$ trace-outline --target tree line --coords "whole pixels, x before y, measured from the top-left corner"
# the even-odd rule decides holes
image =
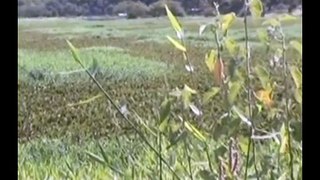
[[[125,13],[128,18],[147,17],[155,17],[165,15],[165,12],[163,8],[163,4],[166,3],[176,16],[194,15],[214,16],[213,2],[217,2],[220,6],[219,9],[221,13],[236,12],[240,17],[243,7],[243,0],[18,0],[18,17],[56,17],[79,16],[103,16],[107,15],[111,16],[115,16],[121,13]],[[265,12],[272,12],[274,8],[281,8],[290,11],[302,3],[302,0],[262,0],[265,6]]]

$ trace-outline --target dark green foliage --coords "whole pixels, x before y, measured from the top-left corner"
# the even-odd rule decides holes
[[[112,10],[114,6],[122,6],[121,10],[125,7],[128,12],[128,16],[132,18],[141,17],[145,17],[146,14],[157,17],[165,15],[163,7],[163,0],[143,0],[139,1],[133,0],[122,1],[108,0],[31,0],[18,0],[18,13],[19,17],[44,17],[48,16],[52,17],[61,16],[77,16],[82,15],[86,16],[91,15],[114,15],[114,12],[118,12],[118,10]],[[203,0],[190,0],[186,1],[180,0],[171,0],[166,2],[175,15],[182,16],[186,13],[192,15],[199,15],[212,16],[211,9],[213,5],[211,1]],[[276,1],[272,0],[263,0],[266,7],[266,12],[270,12],[281,8],[285,8],[285,11],[291,11],[303,2],[300,0],[280,0]],[[234,12],[241,16],[243,12],[242,1],[234,0],[221,1],[217,1],[220,5],[219,9],[222,14],[230,12]],[[152,10],[148,12],[148,7]],[[132,8],[128,7],[132,5]]]
[[[133,19],[139,17],[146,17],[149,10],[148,6],[147,6],[143,3],[139,1],[138,2],[128,1],[123,1],[125,2],[121,2],[113,7],[113,14],[116,15],[119,13],[127,13],[127,15],[129,19]]]
[[[214,16],[216,15],[215,9],[212,7],[206,7],[203,11],[202,13],[205,17]]]
[[[170,9],[175,16],[184,16],[185,14],[185,12],[181,5],[181,3],[176,1],[172,1],[160,0],[162,1],[158,1],[150,5],[150,14],[154,17],[165,16],[166,14],[164,6],[164,4],[167,4]]]

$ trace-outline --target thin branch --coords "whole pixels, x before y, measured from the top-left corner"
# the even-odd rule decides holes
[[[146,144],[161,160],[169,169],[177,179],[181,179],[171,167],[168,162],[164,159],[163,158],[159,152],[152,146],[142,132],[138,129],[134,123],[130,121],[126,115],[122,113],[121,109],[118,107],[112,99],[111,97],[105,90],[102,86],[89,71],[90,70],[86,69],[84,65],[79,61],[80,62],[78,62],[83,69],[85,69],[86,72],[98,87],[103,93],[112,105],[117,111],[132,127],[135,131]]]
[[[285,129],[288,136],[288,143],[289,155],[290,161],[289,159],[290,176],[292,180],[294,180],[294,175],[293,170],[294,172],[293,165],[293,156],[291,140],[291,136],[289,128],[289,101],[288,103],[289,99],[288,94],[289,94],[288,89],[289,89],[288,78],[288,63],[286,60],[286,47],[285,36],[283,32],[281,27],[280,26],[280,31],[282,43],[282,51],[283,69],[284,78],[285,88],[285,128],[287,129]]]
[[[249,6],[249,2],[246,0],[244,2],[245,11],[243,12],[245,13],[244,18],[245,38],[245,58],[246,62],[247,78],[247,89],[248,93],[247,94],[249,114],[249,122],[250,120],[252,126],[250,127],[251,136],[247,137],[249,138],[249,142],[246,160],[245,176],[245,180],[247,179],[248,168],[249,164],[249,160],[250,154],[251,144],[253,145],[252,154],[253,152],[254,164],[255,172],[258,177],[258,172],[257,167],[255,161],[255,146],[254,142],[251,137],[253,135],[255,127],[253,122],[252,119],[253,104],[252,97],[251,78],[251,66],[250,55],[248,39],[248,34],[247,19],[247,15]],[[256,178],[259,179],[259,177]]]

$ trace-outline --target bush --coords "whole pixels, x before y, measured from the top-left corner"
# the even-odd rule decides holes
[[[107,14],[112,14],[114,10],[114,6],[113,5],[109,5],[105,8],[104,12]]]
[[[18,11],[18,16],[21,17],[46,17],[51,16],[51,12],[47,10],[45,6],[43,5],[33,5],[27,6],[29,5],[22,5],[24,6],[19,6]]]
[[[140,17],[144,17],[147,16],[149,10],[148,6],[147,6],[143,3],[139,1],[138,2],[128,1],[123,1],[125,2],[120,2],[120,3],[114,6],[113,11],[114,14],[123,13],[127,13],[128,16],[127,17],[131,19],[134,18]]]
[[[73,4],[68,2],[68,4],[67,2],[63,9],[63,16],[74,16],[79,15],[81,14],[80,10],[77,5]]]
[[[185,12],[180,2],[172,1],[161,0],[151,4],[150,7],[150,15],[154,17],[165,16],[166,14],[165,7],[164,9],[164,4],[167,4],[170,9],[175,16],[185,16],[186,13]]]
[[[214,16],[216,16],[215,9],[212,7],[208,7],[204,9],[202,13],[205,17]]]

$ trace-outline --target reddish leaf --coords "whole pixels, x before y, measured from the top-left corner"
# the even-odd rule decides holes
[[[222,60],[220,57],[219,61],[216,61],[214,67],[214,72],[213,70],[214,76],[214,80],[216,84],[221,86],[223,83],[224,77],[225,79],[224,69],[224,65]]]

